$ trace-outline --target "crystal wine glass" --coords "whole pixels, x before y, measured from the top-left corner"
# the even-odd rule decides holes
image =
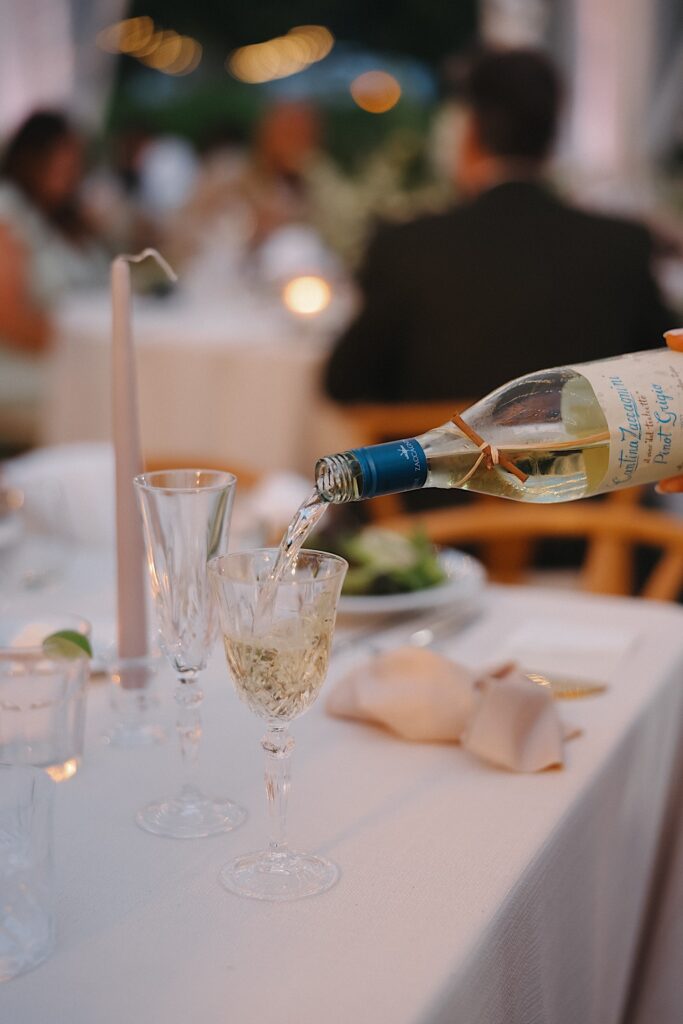
[[[338,556],[304,549],[279,580],[271,576],[278,552],[272,548],[223,556],[209,562],[209,571],[216,594],[228,665],[239,697],[268,724],[261,742],[265,753],[265,783],[271,823],[271,840],[267,850],[242,855],[222,869],[220,880],[233,893],[268,900],[289,900],[325,891],[338,880],[337,866],[315,855],[295,852],[288,848],[285,829],[288,792],[290,787],[289,760],[294,743],[288,732],[289,722],[305,712],[315,700],[326,676],[339,595],[348,564]]]
[[[216,636],[216,617],[207,572],[207,560],[226,549],[236,478],[228,473],[197,469],[179,469],[142,474],[134,479],[142,514],[148,563],[161,647],[178,679],[175,696],[178,707],[177,728],[187,779],[178,795],[153,802],[139,811],[135,819],[140,827],[156,834],[180,838],[199,838],[231,830],[245,820],[246,812],[230,800],[208,798],[191,779],[197,764],[202,731],[200,710],[203,694],[198,684],[199,673],[204,669]]]

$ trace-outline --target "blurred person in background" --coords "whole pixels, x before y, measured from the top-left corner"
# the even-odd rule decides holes
[[[256,127],[251,147],[247,150],[236,137],[229,135],[218,152],[214,146],[206,155],[189,199],[169,222],[165,249],[179,266],[197,257],[202,263],[206,249],[214,254],[221,241],[230,248],[240,247],[244,258],[280,228],[291,224],[308,222],[310,218],[307,170],[319,153],[321,130],[319,115],[313,106],[305,102],[279,101],[267,108]]]
[[[200,160],[191,191],[185,202],[166,219],[161,245],[174,267],[190,268],[190,273],[205,274],[207,258],[212,264],[226,248],[243,250],[251,233],[251,221],[245,200],[242,194],[242,182],[249,166],[249,156],[245,140],[237,129],[227,123],[215,129],[200,148]]]
[[[634,222],[586,213],[565,204],[547,188],[543,177],[556,133],[561,90],[557,72],[543,53],[527,49],[483,53],[469,63],[460,94],[460,145],[453,177],[463,202],[448,212],[380,229],[368,249],[359,276],[363,308],[337,344],[326,370],[326,389],[337,401],[418,401],[478,397],[508,380],[543,367],[606,357],[662,344],[662,333],[676,321],[661,300],[651,267],[652,243],[648,230]]]
[[[121,125],[110,138],[105,153],[85,179],[81,193],[91,221],[111,252],[136,252],[148,246],[160,245],[160,232],[152,210],[146,208],[141,191],[142,174],[146,151],[156,137],[154,129],[143,121],[135,120]]]
[[[32,114],[8,141],[0,162],[0,426],[6,436],[15,413],[21,424],[19,441],[29,441],[42,393],[42,367],[37,356],[48,348],[52,330],[51,311],[54,303],[70,289],[106,281],[106,261],[79,203],[79,190],[84,170],[83,141],[60,112],[43,111]]]
[[[198,212],[210,216],[223,205],[226,190],[232,190],[245,174],[249,163],[249,154],[245,134],[236,124],[224,121],[207,135],[200,147],[201,163],[192,198]]]
[[[257,239],[261,239],[285,224],[309,219],[307,171],[318,154],[321,138],[321,123],[317,110],[309,103],[288,101],[275,104],[266,111],[257,129],[251,169],[244,182],[246,196],[255,214]]]
[[[3,345],[26,351],[40,351],[47,345],[50,333],[50,305],[70,288],[100,283],[103,278],[104,262],[102,251],[95,241],[92,230],[80,206],[78,192],[84,169],[82,140],[61,113],[44,111],[33,114],[23,123],[8,143],[0,162],[0,340]]]

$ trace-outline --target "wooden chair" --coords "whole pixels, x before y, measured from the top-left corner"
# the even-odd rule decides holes
[[[229,465],[221,461],[199,457],[186,457],[182,456],[174,457],[160,457],[150,456],[144,458],[145,472],[151,472],[165,470],[192,468],[196,467],[209,470],[231,472],[237,477],[243,488],[248,489],[258,483],[262,478],[263,474],[248,467]]]
[[[610,594],[632,593],[632,555],[638,546],[661,550],[661,555],[640,592],[642,597],[661,600],[676,600],[683,587],[683,523],[671,515],[643,508],[633,503],[636,497],[621,491],[622,496],[614,500],[578,502],[552,506],[524,505],[507,501],[456,509],[441,509],[412,516],[401,516],[385,521],[385,526],[405,532],[421,529],[434,543],[464,545],[487,543],[493,540],[513,548],[519,543],[541,538],[582,538],[589,541],[589,550],[581,571],[580,585],[586,591]]]

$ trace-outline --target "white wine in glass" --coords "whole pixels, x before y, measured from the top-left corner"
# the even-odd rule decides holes
[[[266,756],[266,789],[271,821],[271,840],[268,849],[244,855],[225,866],[220,877],[226,888],[238,894],[266,900],[290,900],[325,891],[338,880],[338,868],[319,856],[291,851],[286,840],[286,808],[290,785],[289,760],[294,743],[288,732],[289,722],[303,713],[313,704],[326,678],[338,601],[348,563],[331,554],[307,550],[300,551],[284,572],[275,574],[278,558],[278,549],[264,549],[251,552],[224,556],[211,560],[209,569],[218,604],[228,666],[238,695],[268,726],[261,743]]]

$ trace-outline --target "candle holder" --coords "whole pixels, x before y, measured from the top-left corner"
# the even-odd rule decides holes
[[[106,670],[110,683],[109,696],[113,722],[103,735],[106,742],[115,747],[134,748],[160,743],[166,741],[167,733],[158,720],[160,703],[156,688],[156,676],[162,664],[161,654],[155,653],[138,657],[120,658],[116,649],[112,649],[106,656]]]

